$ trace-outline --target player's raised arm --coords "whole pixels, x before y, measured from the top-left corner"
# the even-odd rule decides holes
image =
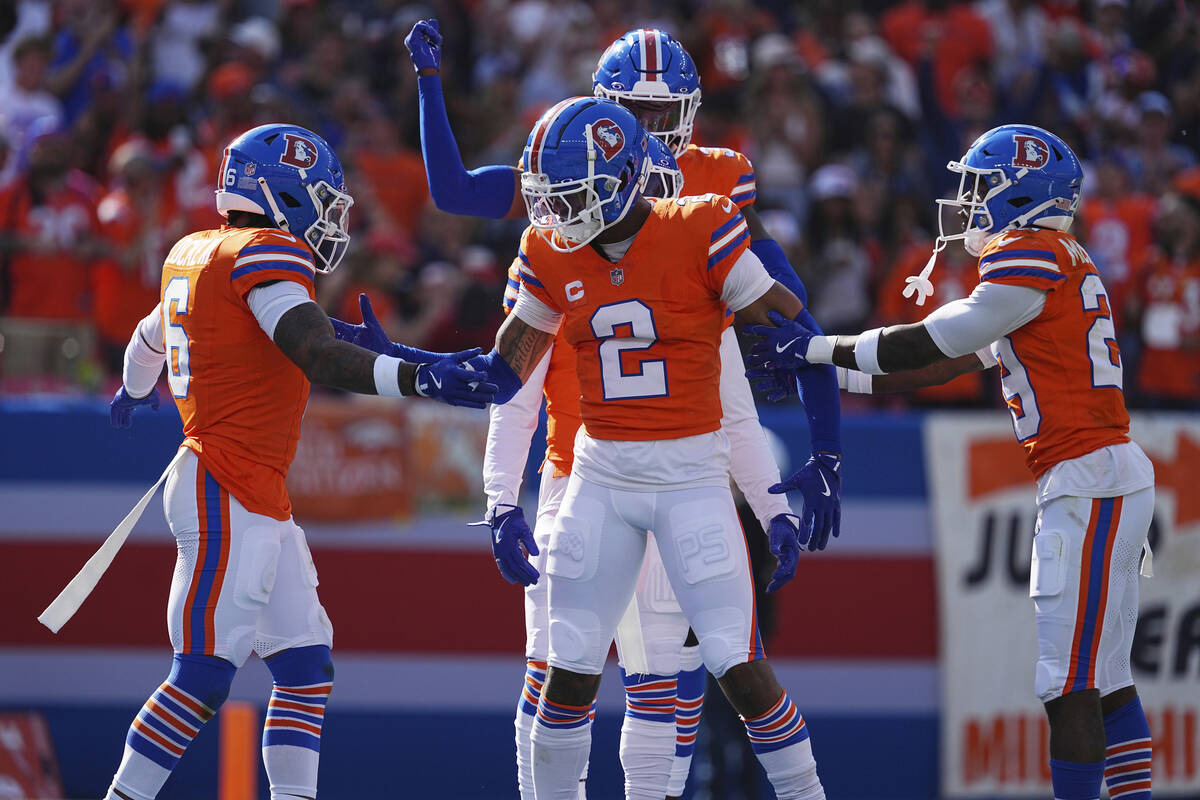
[[[431,195],[438,209],[451,213],[469,216],[492,218],[516,218],[524,215],[517,169],[506,165],[492,165],[469,171],[464,166],[448,120],[440,77],[442,39],[436,19],[417,21],[405,41],[418,76],[421,143]]]

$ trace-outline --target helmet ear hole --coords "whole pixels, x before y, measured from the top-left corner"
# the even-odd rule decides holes
[[[279,192],[280,198],[288,208],[300,208],[302,204],[289,193],[285,192]]]
[[[1033,199],[1029,197],[1019,197],[1015,198],[1010,198],[1007,203],[1016,208],[1021,208],[1029,204]]]

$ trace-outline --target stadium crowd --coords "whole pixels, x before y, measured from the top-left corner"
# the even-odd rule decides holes
[[[1126,391],[1135,407],[1193,407],[1200,399],[1200,169],[1196,140],[1200,110],[1200,25],[1196,5],[1178,0],[940,0],[688,1],[447,0],[422,5],[394,0],[19,0],[0,9],[0,391],[113,389],[134,324],[157,302],[160,266],[168,248],[184,232],[218,225],[212,194],[223,145],[245,129],[269,121],[292,121],[321,133],[342,157],[354,197],[352,250],[339,270],[317,284],[327,311],[357,321],[357,292],[368,291],[393,337],[443,351],[488,344],[501,319],[500,298],[523,221],[485,222],[440,213],[429,202],[417,130],[416,83],[402,40],[417,19],[437,15],[447,39],[443,76],[452,121],[466,165],[516,162],[531,124],[546,107],[571,94],[590,94],[592,69],[605,46],[625,30],[644,23],[673,31],[698,61],[704,94],[694,142],[743,150],[757,167],[759,212],[809,288],[813,313],[829,333],[918,319],[928,311],[901,297],[904,280],[927,260],[938,226],[934,201],[958,186],[944,167],[986,129],[1004,122],[1032,122],[1062,135],[1085,160],[1084,198],[1075,228],[1103,274],[1124,355]],[[979,373],[909,398],[857,402],[991,405],[997,393]],[[974,284],[974,263],[956,243],[938,258],[935,302],[965,296]]]

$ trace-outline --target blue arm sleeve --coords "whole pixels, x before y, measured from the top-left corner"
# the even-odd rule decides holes
[[[840,389],[838,385],[836,369],[831,365],[821,365],[798,370],[797,374],[800,396],[804,405],[809,424],[812,450],[841,453],[840,430]],[[806,289],[792,267],[780,245],[772,238],[752,240],[750,248],[761,261],[771,277],[791,291],[806,307],[795,319],[820,335],[821,328],[807,309],[808,298]]]
[[[786,255],[780,245],[774,239],[766,238],[751,241],[750,250],[761,260],[769,275],[789,290],[807,307],[808,302],[806,289],[787,259]]]
[[[842,452],[840,436],[840,391],[835,367],[831,365],[820,365],[797,370],[800,397],[804,405],[810,429],[811,446],[813,451]],[[806,308],[795,319],[818,334],[822,330]]]
[[[446,212],[462,215],[500,219],[508,215],[516,191],[515,170],[508,165],[493,165],[470,171],[464,168],[448,119],[439,75],[427,75],[418,77],[421,141],[430,192],[436,206]]]

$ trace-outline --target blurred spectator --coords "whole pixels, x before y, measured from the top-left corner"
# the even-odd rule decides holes
[[[1143,282],[1144,302],[1141,328],[1143,347],[1137,385],[1145,400],[1153,407],[1195,409],[1200,401],[1200,203],[1190,196],[1171,194],[1162,199],[1157,225],[1158,245],[1152,252]]]
[[[220,20],[220,4],[214,0],[181,0],[165,4],[152,42],[151,60],[155,81],[189,92],[197,85],[207,69],[207,60],[204,48],[216,34]]]
[[[1134,191],[1125,162],[1115,155],[1109,155],[1089,164],[1079,216],[1074,231],[1084,240],[1089,254],[1100,271],[1118,332],[1122,334],[1136,335],[1124,324],[1127,319],[1135,320],[1136,287],[1140,278],[1138,271],[1144,264],[1152,238],[1157,202],[1152,195]],[[1123,352],[1129,349],[1121,342]]]
[[[801,275],[810,291],[814,316],[828,334],[862,331],[871,311],[870,283],[872,278],[872,266],[855,219],[853,203],[858,191],[858,181],[852,169],[840,164],[826,164],[813,173],[809,186],[812,203],[807,229],[810,257],[807,271]]]
[[[50,90],[62,99],[66,122],[71,123],[87,109],[98,101],[100,94],[124,87],[128,80],[134,54],[134,41],[129,31],[121,24],[120,13],[114,0],[59,0],[55,8],[57,22],[60,26],[54,40],[54,58],[51,65]]]
[[[113,374],[120,371],[125,347],[135,326],[158,302],[162,262],[177,239],[209,223],[196,219],[196,211],[182,206],[171,185],[171,174],[151,143],[143,139],[135,139],[120,146],[113,154],[108,168],[114,185],[98,204],[97,215],[106,251],[92,270],[93,317],[101,346],[102,361]]]
[[[30,147],[28,173],[0,193],[0,226],[5,231],[0,278],[0,308],[14,317],[83,321],[88,319],[91,307],[89,281],[92,262],[97,255],[96,186],[87,176],[71,167],[72,145],[69,136],[63,132],[49,132],[38,137]]]
[[[11,85],[13,78],[13,49],[17,43],[26,39],[46,36],[51,31],[51,0],[17,0],[0,5],[0,91],[4,91]]]
[[[52,48],[48,38],[27,38],[16,43],[12,50],[12,81],[8,86],[0,86],[0,130],[15,153],[17,162],[23,160],[34,125],[40,121],[44,127],[59,128],[62,123],[62,108],[57,98],[45,89]]]
[[[883,13],[879,27],[882,35],[896,53],[913,65],[923,58],[929,59],[938,101],[952,115],[960,112],[954,87],[963,71],[969,67],[988,63],[994,49],[990,26],[968,3],[951,0],[907,0]]]
[[[1172,109],[1169,100],[1159,92],[1150,91],[1141,93],[1137,100],[1137,107],[1140,113],[1135,129],[1137,139],[1128,152],[1130,172],[1135,186],[1140,190],[1158,194],[1168,189],[1173,177],[1196,163],[1196,154],[1192,149],[1170,142]]]

